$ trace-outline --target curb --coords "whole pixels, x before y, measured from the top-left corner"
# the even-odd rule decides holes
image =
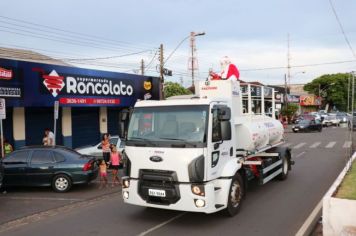
[[[316,207],[314,209],[306,220],[296,234],[296,236],[309,236],[312,232],[316,224],[322,215],[322,200],[320,200]]]

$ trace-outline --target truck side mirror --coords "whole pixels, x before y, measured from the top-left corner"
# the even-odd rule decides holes
[[[223,141],[226,140],[231,140],[231,122],[229,121],[221,121],[221,136]]]
[[[231,109],[227,107],[221,107],[217,110],[219,111],[218,116],[219,120],[222,121],[229,121],[231,118]]]

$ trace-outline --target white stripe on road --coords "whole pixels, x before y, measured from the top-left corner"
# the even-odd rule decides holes
[[[287,147],[291,146],[291,143],[286,143],[281,146],[283,147]]]
[[[326,146],[325,148],[331,148],[337,143],[335,142],[329,142]]]
[[[304,143],[299,143],[298,145],[294,146],[293,150],[294,149],[298,149],[304,146],[306,143],[302,142]]]
[[[295,158],[297,158],[305,154],[307,152],[303,151],[305,152],[302,152],[296,155]]]
[[[314,148],[318,147],[321,143],[322,142],[318,142],[314,143],[314,144],[310,146],[310,148]]]
[[[187,213],[185,212],[182,213],[166,221],[151,228],[137,235],[139,236],[143,236],[148,234],[156,230],[173,221],[181,217]]]
[[[350,148],[352,143],[351,141],[346,141],[343,146],[343,148]]]
[[[3,195],[2,198],[4,198],[16,200],[49,200],[53,201],[51,200],[58,201],[82,201],[85,199],[73,198],[59,198],[43,197],[8,197]]]

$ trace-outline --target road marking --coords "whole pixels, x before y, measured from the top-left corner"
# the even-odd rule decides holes
[[[295,156],[295,158],[297,158],[307,153],[304,151],[300,153]]]
[[[335,142],[329,142],[326,146],[325,148],[330,148],[335,147],[333,146],[337,143]]]
[[[310,148],[314,148],[318,147],[321,143],[322,142],[318,142],[314,143],[314,144],[310,146]]]
[[[137,235],[139,236],[143,236],[148,234],[156,230],[173,221],[181,217],[187,213],[185,212],[182,213],[166,221],[151,228]]]
[[[343,146],[343,148],[350,148],[352,143],[351,141],[346,141]]]
[[[72,198],[59,198],[43,197],[13,197],[9,196],[9,197],[5,195],[6,196],[2,196],[2,198],[4,198],[16,200],[46,200],[63,201],[82,201],[86,199]]]
[[[291,146],[291,143],[286,143],[281,146],[283,147],[287,147]]]
[[[294,146],[293,150],[294,149],[298,149],[304,146],[306,143],[302,142],[304,143],[299,143],[298,145]]]
[[[301,227],[296,234],[296,236],[300,236],[309,235],[311,234],[313,229],[317,222],[320,218],[322,214],[322,200],[320,200],[320,201],[314,209]]]

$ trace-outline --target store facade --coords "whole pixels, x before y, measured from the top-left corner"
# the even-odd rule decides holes
[[[138,99],[159,99],[159,78],[122,73],[87,69],[6,59],[0,59],[0,97],[6,99],[7,117],[3,120],[4,128],[4,137],[14,144],[16,148],[27,145],[36,145],[41,144],[45,128],[54,129],[54,102],[59,101],[59,115],[57,120],[56,137],[56,143],[62,145],[75,148],[80,146],[92,144],[99,141],[102,134],[108,132],[113,135],[119,135],[121,126],[120,115],[123,110],[133,106]]]

